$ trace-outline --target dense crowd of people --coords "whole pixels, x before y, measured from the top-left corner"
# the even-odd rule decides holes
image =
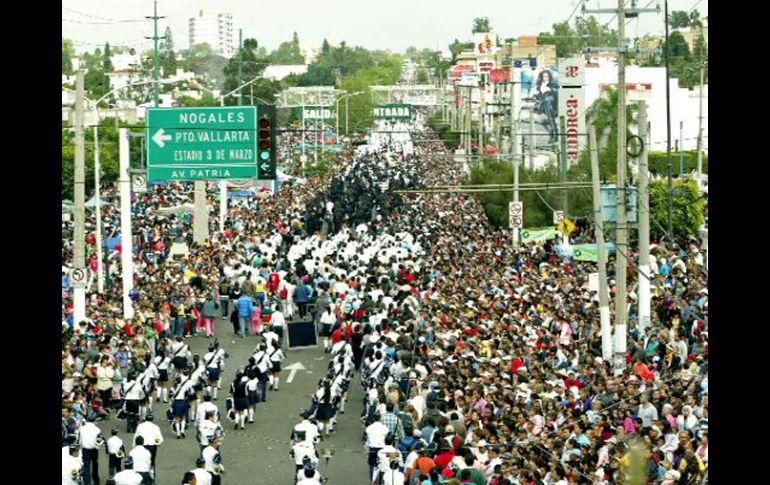
[[[640,468],[655,483],[700,483],[708,474],[708,309],[707,276],[702,255],[694,244],[660,246],[651,273],[654,289],[652,324],[644,333],[631,317],[626,369],[618,374],[601,356],[597,293],[588,290],[588,276],[596,265],[560,257],[555,242],[533,243],[514,250],[510,233],[490,226],[478,201],[459,194],[395,194],[396,190],[458,183],[461,174],[438,140],[429,135],[418,114],[418,123],[400,123],[397,131],[421,131],[419,145],[408,136],[382,137],[340,156],[339,170],[327,177],[310,178],[303,187],[284,186],[274,198],[240,200],[231,205],[224,234],[212,233],[211,243],[200,247],[192,242],[191,216],[183,209],[193,194],[188,184],[157,185],[134,200],[135,318],[123,320],[119,280],[100,295],[90,293],[87,322],[74,322],[63,270],[62,377],[63,476],[96,482],[93,450],[106,445],[114,471],[151,483],[157,447],[163,445],[153,426],[152,404],[169,399],[176,437],[182,439],[191,423],[197,428],[202,452],[189,474],[219,482],[223,468],[220,452],[224,434],[215,405],[226,353],[212,340],[208,355],[193,357],[184,340],[197,334],[216,337],[215,317],[227,314],[240,336],[261,334],[260,344],[231,384],[231,421],[243,429],[270,388],[279,389],[284,319],[307,315],[311,304],[330,356],[328,371],[291,437],[297,483],[321,483],[315,444],[339,426],[352,385],[362,385],[366,394],[362,418],[372,483],[580,484],[622,483]],[[120,412],[127,415],[134,446],[127,454],[116,429],[109,441],[93,431],[92,421]],[[113,238],[119,230],[119,212],[109,207],[104,210],[104,233]],[[62,266],[72,261],[71,224],[62,222]],[[108,255],[110,276],[120,272],[119,246]],[[186,242],[190,254],[175,259],[169,252],[177,242]],[[636,313],[635,272],[631,267],[630,316]],[[94,240],[88,236],[89,266],[94,267]]]

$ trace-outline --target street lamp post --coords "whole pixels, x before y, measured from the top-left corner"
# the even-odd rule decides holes
[[[336,103],[336,123],[335,140],[336,144],[339,144],[339,104],[342,99],[346,99],[346,137],[348,133],[348,97],[359,95],[365,93],[362,91],[358,92],[345,94],[338,99]]]
[[[95,149],[94,153],[95,189],[96,235],[95,237],[97,249],[97,290],[100,294],[104,292],[103,261],[103,256],[101,226],[101,199],[100,176],[100,155],[98,133],[99,118],[98,113],[98,105],[103,101],[113,94],[121,90],[134,86],[150,84],[171,84],[179,81],[154,81],[141,81],[129,84],[113,89],[97,100],[93,104],[94,126],[93,124]]]
[[[220,233],[224,234],[225,230],[225,222],[227,214],[227,180],[222,180],[219,182],[220,196],[220,219],[219,221]],[[237,92],[239,92],[244,88],[251,85],[258,80],[263,79],[262,75],[256,77],[244,84],[227,93],[220,96],[220,106],[224,106],[225,98]],[[260,101],[265,101],[260,99]]]

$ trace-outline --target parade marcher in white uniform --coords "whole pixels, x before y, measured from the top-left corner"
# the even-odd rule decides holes
[[[272,346],[269,351],[269,357],[271,364],[271,373],[272,381],[270,389],[276,391],[279,389],[280,375],[282,363],[286,356],[283,351],[277,338],[271,341]]]
[[[144,439],[140,436],[135,436],[135,447],[130,451],[129,455],[133,462],[134,471],[140,474],[143,478],[143,484],[147,485],[152,483],[152,456],[149,450],[144,445]]]
[[[120,430],[116,427],[111,429],[111,436],[107,441],[108,467],[108,477],[113,477],[116,473],[121,471],[122,464],[125,457],[125,447],[122,439],[118,435]]]
[[[212,485],[221,485],[221,476],[225,471],[219,450],[222,444],[221,438],[215,437],[207,448],[205,448],[201,454],[205,461],[205,469],[212,474]]]
[[[62,485],[81,485],[81,471],[80,448],[78,444],[73,444],[68,447],[69,451],[68,455],[62,458]]]
[[[196,485],[212,485],[213,478],[211,472],[205,470],[206,460],[201,456],[196,459],[196,468],[192,470],[192,472],[196,479]]]
[[[151,453],[152,461],[152,469],[155,470],[156,464],[157,448],[164,442],[163,437],[159,426],[154,423],[154,416],[152,412],[148,412],[145,418],[145,421],[138,426],[134,437],[134,446],[137,442],[137,438],[141,436],[143,438],[144,446]]]
[[[144,477],[139,473],[133,469],[134,465],[133,458],[127,457],[124,463],[125,469],[118,473],[113,478],[116,485],[142,485],[144,482]]]
[[[105,443],[102,433],[98,426],[93,422],[94,418],[91,414],[86,417],[86,423],[80,428],[79,435],[79,442],[81,449],[83,465],[83,483],[86,485],[91,485],[91,483],[100,483],[98,461],[99,450]]]

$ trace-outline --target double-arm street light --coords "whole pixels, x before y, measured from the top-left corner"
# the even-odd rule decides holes
[[[97,290],[100,294],[104,292],[103,263],[103,256],[101,226],[101,208],[100,185],[100,158],[98,132],[99,119],[98,110],[98,105],[113,94],[121,90],[131,87],[150,84],[172,84],[180,82],[182,80],[166,80],[156,81],[141,81],[127,84],[114,89],[110,91],[93,103],[94,126],[93,124],[95,149],[94,155],[95,187],[96,237],[97,257]],[[118,115],[116,114],[116,120]]]
[[[348,134],[348,98],[354,96],[364,94],[364,91],[359,91],[357,92],[345,94],[338,99],[336,103],[336,120],[335,143],[339,145],[339,102],[344,98],[346,102],[346,106],[345,117],[346,115],[345,131],[346,137]]]

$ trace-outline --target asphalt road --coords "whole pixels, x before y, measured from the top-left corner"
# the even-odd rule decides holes
[[[309,406],[312,394],[326,370],[329,360],[320,343],[317,348],[288,350],[283,366],[279,392],[268,392],[267,402],[257,408],[254,424],[246,424],[246,430],[233,430],[233,426],[227,418],[222,419],[225,435],[221,452],[226,472],[223,476],[223,484],[255,484],[294,485],[294,465],[289,455],[291,430],[300,419],[298,414]],[[329,478],[328,484],[353,485],[368,484],[366,454],[361,442],[363,430],[360,420],[363,393],[356,377],[351,386],[351,398],[346,407],[346,413],[340,415],[337,430],[317,446],[320,456],[324,449],[334,449],[334,455],[327,461],[322,458],[320,469],[323,476]],[[169,405],[162,402],[154,404],[155,423],[159,425],[165,441],[158,450],[156,485],[176,485],[180,483],[185,471],[193,469],[200,451],[191,425],[184,439],[177,439],[165,417]],[[229,386],[237,369],[244,367],[259,341],[259,337],[234,337],[229,321],[218,320],[217,333],[221,345],[229,354],[217,403],[221,415],[225,417],[225,400],[229,394]],[[98,423],[106,438],[110,436],[110,429],[117,425],[127,450],[131,449],[133,434],[126,434],[126,421],[111,419]],[[195,337],[186,340],[195,354],[204,355],[213,339]],[[99,458],[100,477],[103,483],[107,476],[107,453],[102,449]],[[297,371],[292,383],[286,382],[291,371],[284,369],[296,362],[301,362],[306,369]]]

